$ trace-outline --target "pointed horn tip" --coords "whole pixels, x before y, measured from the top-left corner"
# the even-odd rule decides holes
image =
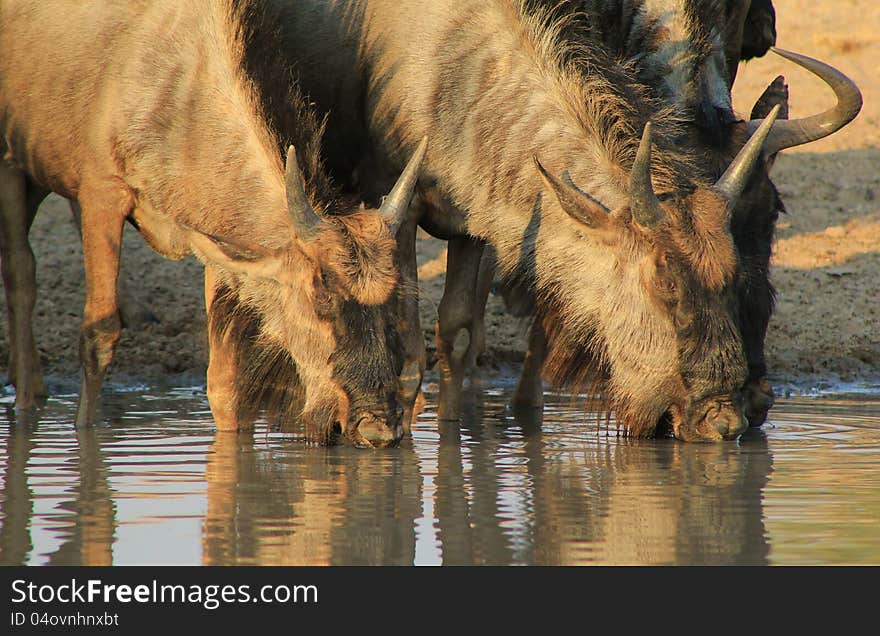
[[[786,59],[796,61],[799,59],[814,59],[804,55],[788,50],[773,46],[769,50],[775,54]]]
[[[548,184],[552,183],[551,175],[548,172],[538,158],[537,155],[533,155],[533,161],[543,181]]]
[[[639,162],[639,158],[646,158],[650,156],[652,143],[652,123],[649,119],[645,124],[637,152],[637,163]]]
[[[390,193],[382,198],[379,207],[380,213],[389,221],[393,234],[399,229],[406,215],[418,181],[420,168],[427,150],[428,140],[427,135],[422,137],[415,151],[411,156]]]
[[[781,110],[781,104],[775,104],[770,111],[764,118],[753,120],[750,123],[750,137],[762,129],[769,131],[770,128],[776,120]]]
[[[785,149],[820,140],[841,129],[857,116],[863,106],[863,98],[860,90],[853,80],[838,69],[820,60],[773,46],[769,49],[774,53],[794,63],[816,76],[834,91],[837,102],[835,106],[821,113],[802,119],[779,122],[768,139],[765,150],[768,156]],[[751,125],[750,130],[756,129]]]
[[[420,141],[416,149],[411,158],[411,162],[415,164],[416,166],[420,166],[426,154],[428,145],[428,136],[423,136]]]
[[[812,59],[802,54],[775,46],[771,46],[769,50],[775,54],[787,59],[794,60],[801,58]]]
[[[781,110],[781,104],[775,104],[768,114],[762,120],[756,131],[758,130],[765,129],[768,135],[772,126],[775,122]]]
[[[539,172],[543,173],[547,173],[540,161],[537,155],[533,155],[532,158],[536,168],[537,168]]]
[[[830,74],[836,81],[840,81],[844,86],[848,86],[854,94],[849,96],[853,103],[858,103],[855,113],[857,114],[863,102],[861,91],[858,86],[849,76],[839,69],[821,60],[814,58],[795,52],[771,46],[770,50],[780,56],[791,61],[824,80],[828,82],[822,75],[823,72]],[[838,94],[838,89],[832,84],[831,87]]]

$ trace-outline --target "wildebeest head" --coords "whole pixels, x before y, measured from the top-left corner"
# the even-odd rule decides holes
[[[424,139],[380,210],[361,209],[345,214],[317,214],[308,198],[293,146],[288,150],[285,177],[288,210],[293,232],[277,249],[206,235],[194,235],[194,242],[206,258],[234,275],[236,281],[227,281],[236,292],[238,304],[255,309],[260,324],[254,335],[264,346],[257,358],[241,362],[261,367],[263,375],[251,373],[257,382],[276,383],[279,377],[298,386],[280,387],[289,402],[293,391],[304,391],[296,407],[310,437],[331,444],[341,437],[360,447],[382,447],[396,444],[405,433],[398,398],[403,352],[397,328],[397,294],[409,293],[394,264],[395,237],[410,200],[427,143]],[[252,396],[267,393],[265,385],[246,389]]]
[[[737,121],[729,129],[724,147],[708,154],[704,167],[711,179],[722,173],[731,157],[735,155],[761,120],[778,104],[781,108],[779,118],[765,143],[762,154],[751,173],[741,196],[731,215],[731,228],[743,268],[738,284],[740,303],[740,327],[745,340],[750,372],[745,389],[745,410],[751,426],[762,424],[773,401],[773,394],[765,377],[766,371],[763,353],[763,340],[773,305],[773,290],[769,280],[768,268],[775,225],[779,213],[784,211],[784,205],[770,177],[770,171],[779,150],[819,139],[835,132],[854,118],[860,109],[861,97],[855,84],[835,69],[817,60],[791,52],[774,49],[776,53],[810,70],[829,85],[837,97],[838,105],[820,114],[796,121],[782,121],[788,119],[788,88],[782,75],[770,83],[753,107],[750,121]]]
[[[729,217],[744,184],[742,177],[754,164],[775,116],[775,111],[742,149],[722,179],[712,187],[698,186],[686,191],[655,194],[651,180],[651,123],[647,123],[631,170],[629,203],[610,211],[565,178],[559,180],[537,165],[546,183],[563,210],[583,224],[592,237],[608,246],[614,254],[614,267],[594,326],[609,373],[609,394],[623,426],[630,435],[642,436],[653,433],[662,422],[670,425],[675,436],[684,440],[734,439],[746,428],[741,389],[747,377],[747,364],[737,323],[734,284],[740,266],[729,227]]]
[[[630,435],[647,436],[668,425],[676,437],[686,440],[732,439],[747,427],[748,362],[744,351],[738,287],[745,276],[742,248],[734,242],[731,225],[736,215],[774,214],[779,201],[767,173],[777,151],[827,136],[852,120],[858,112],[862,101],[856,86],[838,71],[822,63],[791,52],[776,52],[815,73],[833,88],[839,101],[833,109],[807,119],[774,123],[785,101],[778,98],[766,118],[738,123],[729,143],[735,155],[714,185],[698,179],[688,188],[655,194],[650,173],[651,123],[646,125],[631,172],[629,202],[611,211],[575,186],[565,175],[559,180],[537,164],[543,179],[562,209],[579,222],[593,239],[608,246],[615,263],[600,295],[595,322],[585,328],[593,332],[594,352],[608,375],[608,394],[623,426]],[[565,344],[567,324],[549,324],[544,323],[551,335],[550,371],[563,376],[576,374],[576,355],[552,344],[556,330]],[[780,83],[779,79],[764,96],[770,99]]]

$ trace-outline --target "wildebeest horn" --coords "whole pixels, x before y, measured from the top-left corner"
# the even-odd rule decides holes
[[[607,221],[609,210],[605,206],[588,194],[584,192],[574,184],[566,170],[563,174],[563,179],[558,179],[545,169],[536,156],[532,156],[534,163],[543,181],[553,193],[564,212],[577,221],[591,228],[601,227]]]
[[[289,146],[286,158],[285,181],[288,210],[298,238],[306,242],[316,239],[317,231],[323,221],[313,209],[304,190],[303,177],[299,168],[294,147]]]
[[[662,219],[663,213],[652,186],[650,169],[651,151],[651,122],[647,122],[640,143],[630,177],[630,207],[633,218],[641,225],[645,227],[653,227]]]
[[[765,142],[780,111],[780,105],[776,104],[765,119],[761,120],[761,124],[741,149],[714,186],[723,193],[728,202],[728,208],[733,209],[748,180],[751,170],[766,147]]]
[[[862,96],[856,84],[837,69],[815,59],[796,53],[772,47],[772,51],[806,69],[821,79],[833,89],[838,104],[822,113],[805,118],[778,122],[764,145],[764,152],[769,156],[781,150],[821,139],[837,131],[855,118],[862,106]],[[749,131],[755,131],[760,124],[760,120],[749,121]]]
[[[383,200],[380,210],[389,225],[392,233],[396,233],[405,218],[419,174],[421,163],[425,155],[427,147],[427,137],[423,137],[419,145],[389,195]]]

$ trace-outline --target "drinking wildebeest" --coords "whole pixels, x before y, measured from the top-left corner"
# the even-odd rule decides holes
[[[688,122],[686,151],[701,152],[719,158],[716,173],[704,175],[708,181],[718,179],[727,167],[732,124],[736,122],[729,91],[739,59],[764,54],[775,42],[773,4],[741,0],[528,0],[525,5],[531,11],[544,11],[557,22],[570,51],[599,44],[621,64],[631,66],[639,82],[649,87],[664,103],[678,110],[680,119]],[[772,302],[765,258],[763,274],[739,277],[749,282],[747,297],[739,310],[749,368],[749,380],[746,386],[746,412],[751,425],[762,423],[773,400],[763,356],[763,341]],[[733,234],[739,251],[761,251],[769,258],[773,222],[766,219],[777,215],[775,191],[771,188],[748,187],[734,211],[734,228],[749,228],[745,242],[740,231]],[[543,337],[538,323],[533,327],[519,385],[513,399],[514,405],[537,408],[542,404]],[[485,348],[484,310],[494,274],[494,257],[490,248],[482,257],[478,279],[475,318],[472,328],[472,344],[466,365],[472,368]],[[520,289],[513,289],[501,287],[509,311],[520,316],[531,316],[533,301]],[[772,191],[760,199],[759,211],[742,223],[756,190]],[[753,110],[752,119],[764,118],[773,106],[766,97],[763,109]],[[787,94],[774,96],[782,108],[780,118],[787,118]],[[769,226],[765,243],[756,249],[754,236]],[[756,269],[755,258],[742,259],[744,267]],[[591,73],[590,64],[585,64],[583,73]],[[765,301],[756,308],[755,298]]]
[[[647,0],[638,3],[625,0],[580,0],[562,4],[533,0],[538,5],[547,5],[565,25],[565,37],[577,47],[600,43],[623,64],[631,63],[640,82],[654,88],[665,104],[676,108],[689,123],[680,150],[691,154],[704,180],[714,180],[722,174],[741,143],[738,130],[744,125],[734,114],[724,76],[733,77],[736,62],[725,70],[725,56],[732,49],[744,55],[744,39],[752,39],[752,52],[762,53],[774,38],[772,5],[768,3],[741,3],[712,0]],[[779,146],[767,149],[750,176],[748,186],[731,214],[731,228],[743,271],[736,282],[739,321],[750,373],[744,387],[745,413],[751,426],[762,425],[773,402],[764,353],[764,340],[773,306],[774,293],[769,278],[769,264],[775,221],[784,207],[768,175]],[[812,119],[807,127],[778,146],[798,145],[830,134],[850,121],[858,112],[861,101],[856,87],[838,72],[814,60],[795,55],[796,60],[835,87],[841,106],[826,113],[826,121]],[[537,323],[530,337],[530,346],[514,402],[521,405],[540,406],[543,336]],[[781,76],[771,84],[752,110],[752,119],[763,118],[776,103],[783,109],[780,118],[787,118],[787,89]],[[741,23],[748,18],[756,10],[765,27],[761,33],[749,33],[756,25]],[[484,261],[481,273],[481,294],[487,292],[492,267]],[[529,305],[521,297],[512,305]],[[756,40],[762,42],[763,50],[754,48]],[[485,302],[478,296],[478,307]],[[591,72],[588,64],[582,72]]]
[[[122,227],[128,219],[157,253],[176,259],[195,253],[205,264],[205,290],[209,324],[208,398],[219,430],[250,426],[248,391],[263,392],[264,386],[242,387],[241,378],[286,377],[300,387],[282,387],[300,400],[301,417],[311,438],[329,442],[343,436],[359,446],[394,444],[403,435],[398,399],[401,345],[397,330],[399,285],[393,232],[405,215],[425,146],[424,139],[380,211],[347,209],[322,170],[319,149],[322,126],[294,87],[291,67],[270,55],[272,27],[252,2],[46,2],[8,0],[0,11],[0,110],[5,158],[2,165],[2,260],[17,366],[17,407],[30,407],[42,379],[34,366],[30,314],[34,299],[33,258],[26,235],[40,199],[50,190],[77,201],[82,210],[82,235],[86,274],[86,298],[81,333],[82,386],[76,419],[79,426],[93,420],[101,384],[119,336],[116,288]],[[240,369],[239,347],[257,356]],[[255,342],[236,341],[247,335]]]
[[[760,122],[743,122],[738,137],[739,152],[717,184],[700,179],[692,158],[672,144],[687,124],[600,47],[576,52],[593,72],[584,75],[559,37],[561,26],[511,0],[395,3],[388,0],[314,1],[289,2],[285,51],[299,61],[303,87],[329,117],[331,135],[325,138],[328,166],[374,200],[383,174],[399,165],[404,150],[429,131],[432,141],[420,182],[421,225],[432,234],[449,240],[446,292],[439,308],[437,340],[440,375],[440,417],[456,416],[463,367],[472,341],[470,330],[480,239],[493,244],[503,277],[522,281],[534,294],[541,319],[554,325],[548,340],[549,376],[560,383],[583,387],[593,362],[608,374],[607,397],[626,433],[643,437],[669,426],[680,439],[734,438],[744,429],[742,386],[749,374],[737,321],[735,283],[743,270],[728,226],[729,216],[755,163],[762,160],[761,136],[753,134]],[[339,142],[359,138],[360,146]],[[545,170],[536,170],[535,156]]]
[[[639,82],[648,87],[687,124],[682,151],[717,157],[717,171],[703,176],[714,181],[725,171],[733,141],[731,127],[736,121],[729,91],[739,59],[764,54],[775,42],[775,18],[771,3],[752,3],[746,0],[537,0],[527,0],[529,10],[545,11],[559,23],[570,52],[599,44],[620,64],[631,66]],[[772,292],[767,275],[772,229],[777,212],[775,189],[750,185],[734,210],[734,228],[749,228],[746,237],[734,230],[734,239],[739,253],[759,251],[766,254],[763,270],[739,278],[749,282],[748,294],[741,293],[740,320],[749,367],[749,379],[746,390],[746,410],[751,425],[762,423],[774,397],[764,377],[763,339],[772,303]],[[533,329],[514,405],[538,407],[542,402],[543,337],[538,323]],[[477,316],[473,327],[478,345],[468,362],[474,364],[477,354],[486,346],[482,316],[494,272],[493,257],[489,249],[482,258],[477,295]],[[530,315],[532,302],[518,290],[503,289],[508,309],[519,315]],[[764,118],[774,104],[766,104],[766,108],[753,110],[752,119]],[[780,118],[787,118],[787,93],[776,100],[782,107]],[[757,268],[754,258],[741,259],[745,268]],[[765,243],[756,249],[756,233],[769,226],[761,235]],[[582,72],[589,74],[592,68],[586,63]],[[769,196],[755,197],[756,189]],[[767,24],[766,4],[769,8],[769,30]],[[759,167],[754,173],[767,175]],[[747,222],[736,222],[748,216]]]

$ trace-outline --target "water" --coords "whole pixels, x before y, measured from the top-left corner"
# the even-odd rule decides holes
[[[252,435],[215,434],[203,388],[147,394],[140,390],[106,392],[102,426],[74,431],[75,395],[52,398],[34,423],[14,422],[8,397],[0,402],[7,409],[0,436],[0,564],[285,564],[880,564],[880,397],[871,394],[781,399],[763,431],[750,431],[739,443],[689,444],[668,440],[625,440],[585,419],[566,397],[549,396],[543,424],[516,419],[504,410],[506,391],[484,392],[462,425],[438,422],[430,406],[402,448],[375,451],[307,446],[289,435],[258,430]]]

